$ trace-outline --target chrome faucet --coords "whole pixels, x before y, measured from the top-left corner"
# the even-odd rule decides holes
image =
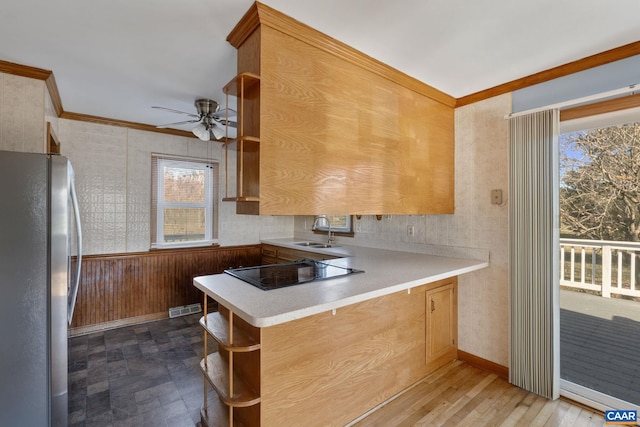
[[[326,215],[319,215],[315,217],[314,222],[311,229],[314,231],[318,229],[317,228],[319,221],[323,219],[327,222],[328,226],[328,245],[332,245],[332,244],[335,240],[334,236],[332,234],[331,229],[331,225],[330,221]]]

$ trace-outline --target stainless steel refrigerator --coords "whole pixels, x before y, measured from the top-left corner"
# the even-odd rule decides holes
[[[64,157],[41,154],[0,151],[0,422],[0,426],[67,426],[68,398],[67,375],[67,332],[73,313],[81,263],[81,234],[71,163]],[[78,251],[78,259],[73,270],[71,260],[72,251]]]

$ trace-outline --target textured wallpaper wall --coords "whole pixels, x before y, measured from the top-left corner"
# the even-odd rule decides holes
[[[45,93],[48,95],[44,81],[8,74],[0,73],[0,150],[30,152],[44,152],[45,144]]]
[[[76,171],[77,187],[83,224],[85,254],[98,254],[145,251],[150,248],[151,153],[158,153],[218,160],[221,164],[221,179],[224,184],[224,150],[219,142],[203,142],[196,139],[63,119],[58,120],[58,135],[62,145],[62,154],[70,158]],[[293,217],[260,217],[235,214],[235,204],[228,202],[219,202],[219,243],[226,246],[258,243],[262,237],[291,236],[293,232]]]

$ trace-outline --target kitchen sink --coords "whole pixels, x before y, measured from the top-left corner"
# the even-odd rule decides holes
[[[301,242],[295,243],[295,245],[302,246],[304,246],[316,248],[325,248],[340,247],[338,246],[325,243],[317,242],[305,241],[307,242]]]

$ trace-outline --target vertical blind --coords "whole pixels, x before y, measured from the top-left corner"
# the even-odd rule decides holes
[[[559,276],[559,205],[558,200],[559,184],[558,151],[557,146],[558,110],[548,110],[510,119],[510,148],[509,152],[510,170],[509,193],[510,197],[509,222],[510,241],[509,262],[510,318],[510,382],[517,386],[550,399],[556,399],[559,395],[559,289],[556,283]]]

